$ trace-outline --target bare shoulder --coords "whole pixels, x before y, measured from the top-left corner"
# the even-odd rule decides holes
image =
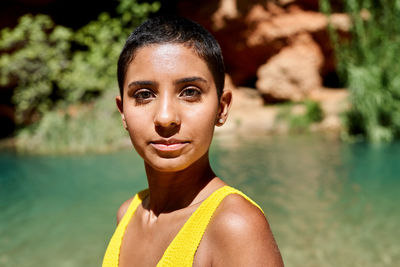
[[[212,247],[213,255],[212,256],[213,266],[283,266],[283,262],[278,248],[271,231],[268,221],[261,210],[243,197],[237,194],[231,194],[225,198],[217,209],[209,226],[208,230],[209,234],[208,238]]]
[[[129,206],[133,199],[134,198],[129,198],[131,199],[126,200],[119,208],[117,212],[117,225],[118,225],[120,221],[125,214],[128,209]]]

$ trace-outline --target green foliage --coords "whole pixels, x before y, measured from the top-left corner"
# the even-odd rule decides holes
[[[161,5],[157,2],[151,4],[147,3],[139,4],[134,1],[128,0],[121,0],[117,10],[119,17],[115,18],[111,18],[107,13],[100,14],[98,20],[91,22],[76,32],[74,39],[75,43],[85,49],[74,52],[70,66],[65,75],[60,82],[63,88],[66,88],[69,93],[66,96],[70,102],[85,101],[105,90],[115,89],[117,85],[116,70],[118,57],[126,38],[134,28],[140,24],[151,12],[156,12]]]
[[[42,15],[33,16],[27,15],[21,18],[18,25],[13,29],[3,29],[0,33],[0,86],[15,86],[13,100],[16,107],[17,121],[22,127],[26,127],[18,137],[18,143],[23,149],[56,151],[69,150],[78,151],[77,146],[85,151],[85,143],[89,150],[109,145],[111,137],[121,136],[120,131],[110,135],[109,131],[113,127],[121,128],[119,116],[115,116],[115,108],[114,100],[103,97],[112,91],[115,96],[118,92],[116,73],[116,67],[119,53],[128,34],[152,12],[156,12],[160,6],[158,2],[140,4],[130,0],[121,0],[117,10],[118,17],[113,18],[107,13],[100,14],[97,20],[91,22],[75,32],[65,27],[54,24],[48,16]],[[66,111],[70,107],[78,107],[79,113],[71,117]],[[100,106],[106,106],[106,111],[114,114],[111,118]],[[111,106],[105,103],[105,98],[109,100]]]
[[[346,116],[348,135],[352,136],[356,135],[363,136],[373,142],[390,141],[400,136],[400,6],[400,0],[389,1],[379,0],[350,0],[343,2],[345,11],[350,15],[352,21],[351,36],[350,40],[341,41],[336,32],[332,31],[331,35],[335,45],[339,71],[341,78],[350,90],[352,107]],[[321,0],[324,11],[329,12],[329,1]]]
[[[115,107],[114,100],[115,93],[109,90],[93,103],[84,105],[81,104],[71,105],[67,108],[45,113],[40,121],[22,130],[19,135],[17,141],[17,147],[20,152],[49,153],[69,153],[102,152],[111,150],[123,146],[127,136],[121,122],[120,116]]]
[[[40,15],[35,17],[28,15],[21,18],[17,27],[13,30],[7,29],[2,30],[0,34],[0,51],[11,51],[11,53],[3,53],[0,58],[0,85],[5,86],[15,82],[16,86],[13,99],[16,105],[17,120],[20,122],[29,117],[35,112],[43,113],[53,108],[58,97],[62,94],[58,82],[60,78],[69,66],[70,62],[70,46],[72,38],[72,31],[62,26],[55,26],[48,16]]]
[[[322,121],[324,117],[323,111],[319,103],[311,100],[307,100],[300,103],[289,103],[282,105],[281,109],[277,116],[277,121],[283,121],[288,124],[290,131],[295,132],[303,132],[308,130],[313,123],[317,123]]]
[[[59,80],[60,86],[66,89],[65,100],[73,103],[79,101],[87,101],[105,90],[114,89],[116,86],[116,68],[118,56],[126,35],[124,34],[122,26],[118,19],[110,18],[108,14],[102,13],[97,21],[93,21],[76,32],[74,36],[74,42],[83,49],[75,51],[72,55],[70,65]]]
[[[306,113],[305,115],[311,123],[317,122],[321,122],[323,120],[324,116],[323,110],[318,102],[310,100],[306,100],[304,103],[306,108]]]
[[[120,0],[120,4],[117,8],[117,13],[119,14],[119,18],[122,24],[127,31],[126,33],[129,34],[131,30],[142,22],[144,17],[147,17],[149,13],[153,13],[159,10],[160,6],[161,6],[159,2],[148,3],[146,2],[140,4],[135,1],[129,0]]]

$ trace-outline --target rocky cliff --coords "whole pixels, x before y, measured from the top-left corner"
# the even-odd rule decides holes
[[[235,85],[257,88],[266,103],[271,103],[289,100],[298,101],[309,97],[312,91],[327,87],[337,87],[337,82],[331,77],[335,77],[335,64],[333,51],[327,30],[329,19],[319,11],[318,0],[277,0],[273,1],[247,0],[220,0],[218,1],[177,1],[177,9],[180,14],[199,22],[207,28],[216,36],[223,50],[227,71]],[[330,17],[331,25],[345,37],[350,25],[347,15],[339,13],[335,13]]]

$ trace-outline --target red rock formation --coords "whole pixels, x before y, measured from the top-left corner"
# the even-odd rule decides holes
[[[323,83],[319,71],[323,62],[323,55],[320,48],[309,33],[305,33],[297,35],[292,38],[292,42],[269,60],[259,68],[257,74],[258,78],[256,86],[264,97],[267,102],[272,102],[288,100],[299,101],[305,98],[312,90],[319,89]]]
[[[178,3],[178,9],[182,15],[193,19],[199,22],[207,28],[216,36],[223,50],[227,70],[234,84],[239,85],[256,86],[264,96],[267,101],[294,100],[300,100],[312,89],[322,87],[323,76],[335,70],[333,50],[330,44],[327,28],[329,21],[327,17],[318,11],[318,0],[279,0],[273,1],[247,0],[222,0],[218,1],[182,1]],[[348,17],[343,14],[334,14],[331,18],[332,25],[337,29],[346,33],[350,24]]]

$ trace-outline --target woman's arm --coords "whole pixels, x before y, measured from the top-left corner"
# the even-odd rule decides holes
[[[242,197],[238,195],[230,195],[221,203],[216,212],[209,229],[209,237],[212,254],[212,266],[283,266],[283,261],[280,253],[271,231],[267,220],[262,212],[258,208]]]

